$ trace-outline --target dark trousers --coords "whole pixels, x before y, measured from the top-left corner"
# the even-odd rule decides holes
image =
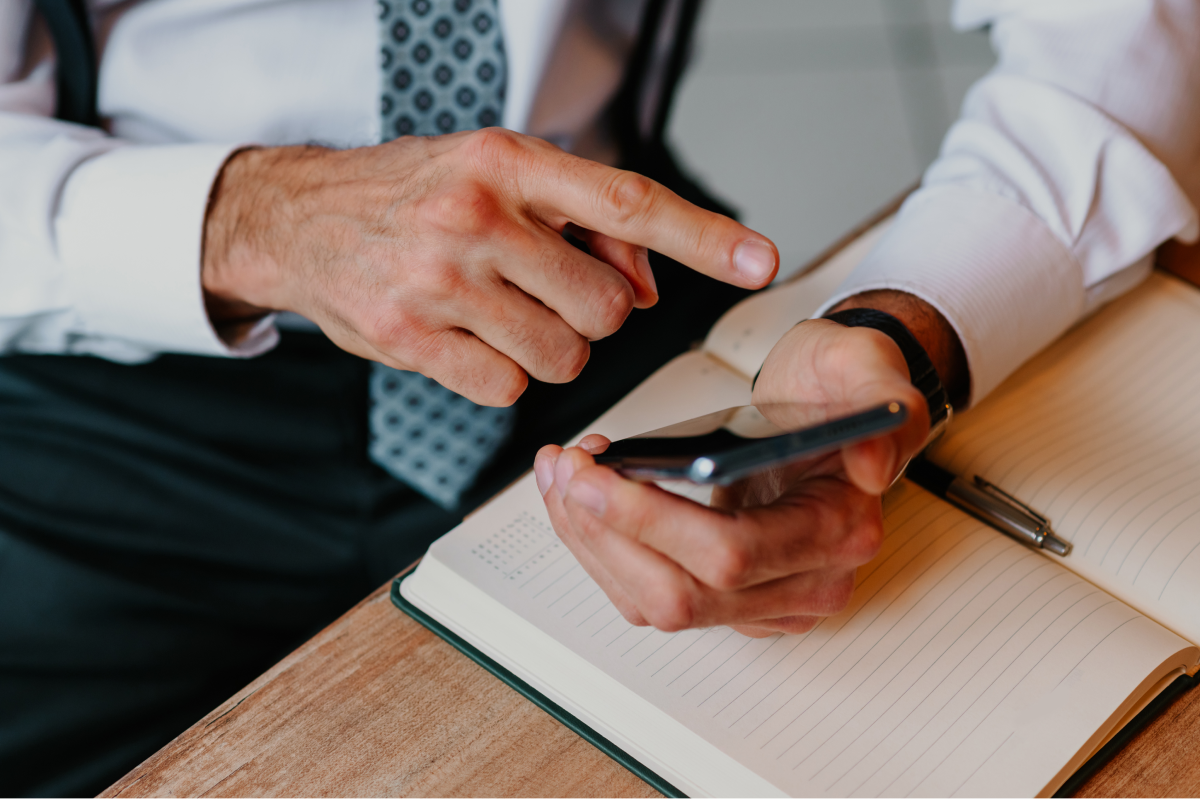
[[[365,457],[366,364],[337,350],[321,336],[294,333],[260,362],[169,356],[132,368],[90,358],[15,357],[0,361],[0,795],[42,794],[79,795],[100,791],[420,554],[427,543],[458,521],[375,468]]]
[[[0,357],[0,795],[91,795],[106,787],[418,556],[468,510],[530,467],[536,447],[571,436],[671,356],[687,348],[742,294],[656,258],[656,275],[665,300],[651,312],[636,312],[619,335],[597,344],[581,379],[568,386],[533,385],[519,404],[515,436],[454,514],[446,512],[386,475],[366,458],[367,363],[341,352],[320,335],[292,333],[268,356],[246,361],[167,355],[145,365],[127,366],[87,357],[29,356]]]

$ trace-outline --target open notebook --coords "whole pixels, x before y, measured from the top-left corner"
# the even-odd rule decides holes
[[[1200,292],[1157,274],[1035,359],[977,408],[961,416],[930,456],[944,466],[984,476],[1046,513],[1076,549],[1066,560],[1026,548],[904,480],[885,497],[886,542],[878,556],[859,571],[851,606],[806,634],[751,639],[721,627],[670,634],[629,625],[554,535],[530,474],[437,542],[395,593],[398,603],[550,701],[544,705],[575,718],[678,790],[691,795],[1031,795],[1052,793],[1161,691],[1181,685],[1200,658],[1200,417],[1195,411],[1200,369]],[[815,273],[742,302],[717,323],[702,349],[672,360],[587,430],[618,438],[749,401],[750,380],[772,345],[791,325],[810,315],[881,233],[875,228]]]

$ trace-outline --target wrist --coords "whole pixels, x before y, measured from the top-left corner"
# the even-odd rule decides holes
[[[255,322],[273,310],[291,310],[281,265],[287,261],[278,250],[284,222],[292,213],[291,204],[301,193],[302,170],[295,169],[297,159],[313,147],[247,148],[233,153],[226,161],[214,183],[205,218],[201,265],[201,283],[210,319],[226,339],[229,331]]]
[[[830,313],[853,309],[872,309],[882,311],[897,319],[910,332],[927,354],[941,380],[951,404],[958,409],[964,406],[969,395],[970,378],[964,349],[954,328],[936,309],[916,296],[895,290],[878,290],[863,293],[846,299],[831,309]]]

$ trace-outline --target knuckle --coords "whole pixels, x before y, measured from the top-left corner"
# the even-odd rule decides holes
[[[836,614],[846,608],[852,598],[855,586],[855,571],[850,571],[829,580],[818,589],[814,598],[810,612],[820,616],[827,616]]]
[[[857,566],[867,563],[877,555],[882,546],[884,538],[884,533],[881,521],[877,519],[866,519],[855,525],[844,538],[837,552],[837,560],[849,566]]]
[[[579,375],[590,358],[590,344],[580,336],[573,336],[571,341],[559,348],[558,357],[552,367],[553,376],[560,382],[569,382]]]
[[[514,356],[529,372],[542,381],[552,383],[564,383],[573,380],[583,369],[590,357],[590,346],[587,340],[563,323],[555,321],[549,328],[533,326],[519,319],[507,316],[502,312],[497,323],[503,330]]]
[[[729,227],[738,224],[719,216],[716,220],[690,225],[681,232],[683,242],[694,252],[703,257],[716,260],[730,257],[724,253],[728,251],[731,234]]]
[[[422,204],[421,215],[426,228],[472,238],[481,238],[490,236],[503,227],[503,210],[492,192],[475,181],[465,181],[438,193],[427,202]]]
[[[812,505],[813,515],[806,526],[812,534],[793,537],[784,550],[784,557],[809,564],[807,569],[852,570],[874,559],[881,549],[885,538],[881,508],[877,500],[858,496],[855,492],[848,492],[840,501],[824,502]]]
[[[607,337],[618,331],[634,308],[634,294],[630,285],[624,279],[620,279],[598,292],[594,304],[594,329],[590,332],[595,339]]]
[[[498,368],[490,364],[481,364],[479,368],[473,370],[474,382],[480,398],[478,404],[496,407],[508,407],[514,404],[524,391],[528,384],[528,375],[518,367]]]
[[[469,162],[474,168],[482,172],[489,173],[510,163],[522,150],[517,134],[502,128],[494,127],[477,130],[466,138],[463,148]]]
[[[704,577],[704,582],[720,591],[731,591],[743,587],[746,583],[754,564],[753,554],[743,541],[726,541],[713,548]]]
[[[415,259],[406,267],[406,281],[424,297],[438,301],[443,301],[462,297],[470,291],[469,280],[458,265],[439,258]]]
[[[695,614],[689,598],[681,591],[673,589],[655,591],[650,597],[642,615],[650,625],[664,632],[676,632],[689,628],[692,624]]]
[[[629,224],[643,219],[655,201],[659,185],[648,178],[635,172],[617,171],[607,180],[598,193],[599,212],[605,217],[621,225]]]
[[[562,258],[558,252],[546,248],[540,256],[539,270],[559,281],[571,281],[579,286],[572,294],[569,306],[559,309],[563,317],[581,335],[592,340],[603,339],[619,330],[634,308],[635,298],[633,289],[629,282],[615,270],[606,265],[592,263],[582,267]]]
[[[393,356],[402,356],[403,360],[414,360],[418,365],[423,359],[430,344],[430,331],[421,323],[409,315],[400,313],[389,313],[387,309],[377,309],[364,325],[364,338],[376,348]]]
[[[488,356],[485,351],[479,349],[478,340],[463,330],[446,330],[440,336],[429,336],[425,359],[439,374],[433,376],[454,391],[481,405],[496,407],[506,407],[512,405],[524,391],[528,383],[528,377],[520,367],[511,361]]]

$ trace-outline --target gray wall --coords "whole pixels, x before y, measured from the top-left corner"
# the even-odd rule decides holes
[[[781,250],[782,274],[795,269],[915,181],[937,152],[942,136],[954,118],[969,86],[995,62],[984,32],[954,32],[949,23],[951,0],[707,0],[700,22],[693,61],[682,85],[668,134],[686,164],[705,184],[741,210],[744,222],[774,240]]]

